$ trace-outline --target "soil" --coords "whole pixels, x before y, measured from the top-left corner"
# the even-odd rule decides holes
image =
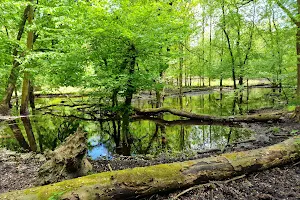
[[[208,185],[200,186],[197,188],[192,188],[184,194],[179,194],[186,190],[183,189],[167,194],[156,194],[144,199],[173,199],[178,195],[178,199],[300,199],[300,164],[298,162],[256,173],[250,174],[236,180],[232,180],[220,182],[213,182]],[[268,146],[282,141],[295,134],[299,134],[300,127],[300,123],[293,122],[287,114],[281,123],[263,123],[241,124],[241,126],[251,129],[257,133],[255,139],[231,144],[224,149],[205,152],[197,152],[172,156],[166,154],[162,154],[156,157],[146,156],[124,157],[126,156],[116,156],[111,160],[104,159],[91,161],[95,173],[106,171],[111,169],[115,170],[166,163],[200,158],[220,154],[224,152],[241,151]],[[28,188],[34,186],[37,179],[39,167],[46,161],[45,157],[41,154],[27,153],[18,153],[3,149],[0,149],[0,193],[2,193],[14,190]],[[261,110],[258,112],[267,112],[270,110]]]

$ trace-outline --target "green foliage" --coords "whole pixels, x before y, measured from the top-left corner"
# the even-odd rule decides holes
[[[299,130],[293,130],[289,133],[292,135],[296,135],[299,134]]]
[[[280,132],[280,128],[278,127],[273,127],[272,130],[273,133],[279,133]]]
[[[295,30],[286,19],[286,15],[274,2],[254,1],[243,5],[238,2],[224,1],[224,16],[222,16],[222,1],[191,1],[187,2],[179,1],[131,1],[127,0],[99,1],[60,1],[56,0],[48,1],[42,0],[35,4],[34,25],[30,27],[25,25],[25,30],[20,41],[15,40],[27,2],[5,0],[0,3],[0,78],[1,82],[6,83],[11,70],[13,56],[12,51],[16,47],[19,55],[15,58],[21,63],[20,69],[29,71],[37,86],[52,87],[71,86],[88,88],[109,94],[116,90],[122,97],[127,88],[129,79],[136,93],[141,90],[161,90],[163,86],[163,74],[176,78],[179,73],[179,56],[184,59],[183,71],[186,76],[204,76],[212,78],[232,78],[232,68],[235,68],[237,77],[242,76],[246,78],[267,78],[273,84],[295,85],[295,64],[296,58],[294,49],[295,39]],[[34,30],[36,37],[33,52],[22,55],[26,48],[26,33],[30,30]],[[133,54],[129,50],[132,44],[135,48],[135,68],[133,72],[129,72],[129,61]],[[230,54],[229,43],[235,61],[233,65]],[[0,97],[4,95],[5,87],[0,87]],[[230,42],[227,41],[223,30],[226,28]],[[183,45],[183,51],[179,51],[179,45]]]

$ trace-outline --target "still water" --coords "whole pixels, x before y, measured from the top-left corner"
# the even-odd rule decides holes
[[[186,120],[166,114],[160,119],[152,120],[134,120],[130,125],[130,136],[127,138],[128,146],[124,147],[120,147],[124,139],[121,135],[121,120],[103,122],[65,117],[52,116],[55,115],[69,115],[80,111],[75,107],[66,107],[61,105],[68,103],[88,101],[84,98],[71,99],[63,98],[42,98],[37,100],[37,104],[43,105],[58,105],[51,110],[51,114],[45,114],[45,109],[40,109],[36,116],[31,117],[32,126],[39,148],[42,152],[47,149],[53,149],[62,142],[80,126],[88,133],[88,155],[93,159],[104,158],[111,159],[115,154],[132,155],[132,156],[149,154],[154,156],[163,152],[174,153],[197,151],[201,151],[210,149],[221,148],[230,143],[245,140],[251,138],[255,133],[236,124],[216,124],[202,123],[198,121]],[[162,104],[166,107],[179,109],[200,114],[207,114],[219,116],[228,116],[238,114],[244,114],[260,108],[282,106],[280,98],[272,89],[264,88],[253,88],[244,92],[242,97],[235,97],[233,91],[224,91],[221,93],[218,91],[204,92],[185,94],[180,102],[179,96],[173,96],[165,97]],[[1,122],[0,127],[0,146],[15,150],[19,150],[19,146],[14,138],[12,132],[6,125],[11,122]],[[155,107],[155,100],[148,98],[138,98],[133,101],[133,106],[141,108],[148,108]],[[25,134],[25,131],[18,119],[16,122]]]

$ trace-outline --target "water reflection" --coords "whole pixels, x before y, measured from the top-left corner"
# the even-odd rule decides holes
[[[235,93],[231,90],[227,89],[212,91],[187,93],[183,95],[182,100],[183,109],[186,111],[191,111],[198,114],[208,114],[220,116],[229,116],[235,114],[244,114],[252,110],[259,109],[265,107],[272,107],[280,105],[283,97],[279,95],[282,95],[278,91],[271,88],[249,88],[240,93]],[[177,96],[164,97],[163,106],[168,107],[180,109],[180,98]],[[141,108],[154,108],[155,100],[148,100],[138,99],[134,101],[134,106]]]
[[[93,136],[89,137],[88,142],[89,149],[88,152],[88,156],[92,158],[92,159],[96,159],[100,157],[104,157],[110,159],[112,158],[112,152],[109,151],[103,143],[101,143],[101,137],[98,135]]]
[[[226,145],[233,142],[249,139],[255,133],[232,124],[214,124],[193,120],[188,120],[171,115],[167,115],[153,119],[136,119],[129,124],[129,132],[125,138],[122,134],[122,122],[118,120],[104,122],[94,121],[86,121],[78,119],[57,117],[49,115],[40,115],[44,112],[40,111],[37,115],[31,118],[33,131],[37,140],[38,145],[40,152],[48,149],[53,150],[59,145],[80,126],[88,133],[89,150],[88,155],[93,159],[104,157],[111,159],[115,154],[128,155],[133,155],[148,154],[157,155],[163,152],[175,153],[185,151],[199,151],[218,148],[222,148]],[[271,89],[259,88],[247,90],[243,96],[237,96],[231,91],[226,91],[207,93],[196,93],[186,94],[180,98],[175,96],[166,97],[161,104],[166,107],[181,109],[201,114],[206,114],[226,116],[237,114],[243,114],[259,108],[279,105],[275,98]],[[2,122],[0,125],[2,132],[13,137],[0,137],[0,145],[17,151],[21,147],[9,126],[19,125],[21,132],[26,133],[20,119],[14,121]],[[134,101],[134,106],[141,108],[147,108],[156,107],[156,102],[152,100],[146,100],[138,99]],[[62,106],[55,107],[54,112],[62,112],[65,114],[79,113],[75,108]],[[39,99],[40,103],[44,105],[56,104],[66,100],[61,98],[59,99]],[[73,99],[74,103],[78,99]]]

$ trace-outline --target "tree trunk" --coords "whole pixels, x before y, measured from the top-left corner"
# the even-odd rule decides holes
[[[29,112],[28,107],[29,98],[30,90],[30,76],[29,74],[26,70],[24,73],[22,89],[22,94],[21,103],[20,114],[25,116],[21,118],[21,119],[24,125],[28,140],[32,151],[37,151],[37,147],[35,139],[29,117],[28,116]],[[33,47],[33,41],[34,35],[33,30],[28,31],[27,44],[27,48],[30,52],[31,51]],[[32,25],[34,10],[32,5],[29,5],[28,15],[27,19],[29,25]]]
[[[290,17],[291,21],[295,24],[297,29],[296,36],[296,44],[297,62],[297,87],[296,94],[299,99],[300,95],[300,22],[298,18],[288,9],[283,5],[280,1],[276,0],[277,5],[282,8],[283,11]],[[294,116],[297,120],[300,119],[300,112],[297,111],[300,110],[300,106],[297,106],[294,113]],[[297,0],[297,6],[298,16],[300,13],[300,0]]]
[[[127,88],[125,92],[125,100],[122,118],[123,122],[122,123],[122,139],[123,139],[122,143],[123,155],[128,156],[130,155],[130,146],[132,142],[130,140],[129,126],[130,120],[131,108],[131,104],[133,96],[135,89],[132,82],[135,69],[136,59],[136,50],[134,44],[131,44],[129,51],[129,57],[130,59],[128,65],[129,63],[129,77],[127,83]]]
[[[298,19],[296,25],[297,26],[296,41],[297,57],[297,96],[300,97],[300,23]],[[297,0],[298,16],[300,13],[300,0]]]
[[[181,53],[179,60],[179,94],[181,97],[182,93],[182,89],[183,83],[182,85],[183,73],[183,47],[181,43],[179,46],[180,55]]]
[[[22,148],[26,150],[30,150],[30,148],[23,135],[18,125],[17,126],[17,121],[15,120],[11,120],[13,121],[8,122],[9,127],[12,131],[16,140],[17,140],[19,144]]]
[[[79,199],[83,200],[110,199],[125,199],[134,197],[138,198],[161,192],[170,191],[176,189],[190,187],[194,185],[206,183],[212,180],[222,180],[243,174],[246,174],[267,169],[273,167],[285,164],[300,159],[300,136],[296,136],[276,145],[253,150],[238,152],[228,153],[217,156],[200,159],[181,162],[129,169],[95,174],[54,184],[24,190],[1,194],[0,199],[11,200],[21,200],[30,199],[43,200],[55,197],[58,199]]]
[[[13,66],[10,75],[8,79],[8,84],[6,89],[6,93],[4,98],[2,102],[2,104],[4,104],[8,106],[10,105],[11,98],[14,90],[15,90],[16,83],[18,76],[19,72],[19,68],[18,68],[20,64],[17,60],[18,53],[18,47],[20,46],[17,46],[13,51],[14,60],[13,61]],[[23,15],[21,23],[20,23],[17,37],[17,41],[20,41],[23,34],[26,22],[28,17],[28,13],[30,8],[29,4],[25,9]]]
[[[296,35],[296,43],[297,61],[297,89],[296,93],[299,98],[300,94],[300,22],[298,18],[287,8],[278,0],[276,0],[277,5],[282,8],[283,11],[288,15],[291,20],[296,26],[297,30]],[[297,0],[297,13],[299,16],[300,12],[300,0]]]
[[[232,77],[234,89],[237,89],[236,81],[235,66],[235,59],[233,53],[232,47],[231,46],[231,42],[229,36],[229,35],[226,29],[225,12],[225,4],[224,0],[222,2],[222,13],[223,23],[222,28],[226,38],[229,52],[230,53],[231,61],[231,65]]]
[[[149,116],[155,116],[162,113],[170,113],[177,116],[184,117],[191,119],[204,121],[221,122],[261,122],[276,121],[280,121],[282,116],[282,113],[267,113],[250,115],[240,116],[232,116],[220,117],[208,115],[201,115],[189,112],[173,109],[161,107],[162,108],[158,108],[141,110],[137,108],[134,108],[136,115]]]

